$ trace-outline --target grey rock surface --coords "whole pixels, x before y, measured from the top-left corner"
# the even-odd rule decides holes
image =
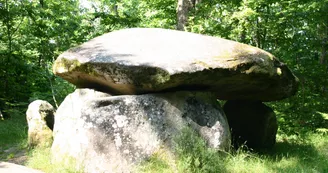
[[[11,163],[5,162],[0,161],[0,173],[44,173],[41,171],[37,170],[25,167],[26,166],[23,166]]]
[[[133,170],[135,166],[144,161],[157,152],[163,150],[170,153],[174,151],[176,137],[180,135],[181,130],[188,127],[194,129],[207,143],[209,147],[219,150],[227,150],[230,146],[230,134],[229,127],[222,109],[210,93],[200,92],[177,92],[158,94],[111,96],[107,94],[89,89],[77,89],[75,92],[67,96],[56,112],[56,118],[54,130],[54,142],[52,148],[52,153],[54,161],[58,160],[62,161],[65,158],[73,158],[79,166],[84,168],[85,172],[129,172]]]
[[[214,92],[219,99],[227,100],[242,99],[269,101],[282,99],[293,95],[297,90],[298,80],[287,67],[271,54],[255,47],[224,39],[179,31],[150,28],[135,28],[111,32],[95,38],[77,47],[71,49],[61,54],[55,62],[53,68],[54,73],[81,88],[94,88],[101,91],[105,91],[116,95],[129,94],[139,94],[168,91],[193,90]]]
[[[245,144],[249,147],[255,149],[272,148],[276,142],[276,136],[278,127],[277,120],[276,116],[274,112],[271,108],[259,101],[240,101],[236,100],[232,101],[230,100],[225,103],[223,108],[228,120],[232,135],[232,141],[235,146],[238,147],[241,145]]]
[[[51,104],[46,101],[38,100],[36,100],[29,104],[26,114],[26,116],[28,124],[28,141],[29,147],[40,146],[51,146],[53,137],[52,135],[52,131],[54,124],[54,116],[55,110]]]

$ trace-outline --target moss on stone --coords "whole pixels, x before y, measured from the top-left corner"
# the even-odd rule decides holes
[[[62,57],[59,61],[57,60],[54,65],[54,72],[57,73],[66,73],[76,71],[83,72],[90,75],[94,76],[98,74],[90,64],[81,64],[77,59],[69,60],[64,57]]]
[[[57,60],[54,65],[54,71],[60,73],[73,71],[75,68],[81,66],[81,64],[78,60],[74,59],[75,60],[69,60],[63,57],[59,59],[59,61]]]
[[[211,68],[211,66],[205,62],[203,61],[196,61],[191,64],[194,64],[199,65],[207,69]]]
[[[94,76],[98,76],[98,73],[92,65],[88,64],[84,64],[79,66],[76,68],[76,71],[79,71],[84,72],[89,75]]]
[[[280,77],[282,75],[282,71],[281,68],[277,68],[277,73]]]

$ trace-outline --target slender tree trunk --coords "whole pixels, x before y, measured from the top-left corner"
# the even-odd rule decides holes
[[[320,64],[325,64],[327,59],[327,54],[328,56],[327,51],[327,45],[326,41],[322,41],[321,50],[320,60]]]
[[[261,48],[261,39],[260,30],[260,26],[258,16],[256,19],[256,39],[255,37],[256,42],[256,46],[260,48]]]
[[[328,58],[328,26],[327,26],[324,24],[322,24],[322,27],[321,32],[322,30],[321,39],[322,37],[321,44],[321,54],[319,59],[320,63],[321,64],[325,64]]]
[[[8,0],[5,1],[5,6],[6,14],[7,14],[4,21],[6,28],[7,39],[8,43],[7,50],[7,57],[4,64],[6,68],[5,69],[5,75],[4,84],[5,82],[4,89],[4,95],[6,95],[6,93],[8,90],[8,71],[7,69],[9,65],[12,54],[12,39],[11,30],[11,26],[10,19],[11,21],[10,10]]]
[[[115,3],[113,6],[113,10],[116,17],[120,16],[119,15],[118,10],[118,5]]]
[[[184,31],[188,21],[188,14],[191,9],[196,7],[197,4],[201,2],[201,0],[178,0],[177,9],[177,30],[181,30]]]
[[[49,75],[51,74],[48,74],[47,77],[48,78],[51,89],[52,94],[52,98],[55,104],[56,108],[57,110],[58,108],[58,104],[55,94],[55,90],[54,89],[52,80],[50,76]]]
[[[185,30],[185,26],[188,20],[188,15],[189,9],[191,5],[189,0],[178,0],[177,9],[177,30],[181,30],[183,31]]]
[[[262,44],[262,48],[264,49],[268,48],[267,45],[267,37],[268,29],[269,21],[270,11],[270,7],[268,4],[266,7],[266,14],[264,19],[265,23],[265,26],[263,28],[263,35]]]
[[[241,43],[245,43],[246,41],[246,28],[243,24],[242,29],[242,30],[239,37]]]

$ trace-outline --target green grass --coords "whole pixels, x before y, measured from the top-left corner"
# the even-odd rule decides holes
[[[287,137],[278,137],[278,141],[276,145],[272,150],[268,151],[263,151],[260,153],[251,153],[247,151],[238,152],[234,154],[226,159],[227,163],[226,165],[228,172],[270,172],[274,173],[277,172],[300,173],[300,172],[309,173],[313,172],[314,173],[322,172],[323,173],[328,172],[328,137],[320,134],[310,133],[306,137],[302,138],[294,137],[293,136]]]
[[[76,168],[74,159],[69,159],[65,158],[65,163],[61,162],[55,162],[57,163],[52,162],[50,148],[35,148],[35,149],[29,152],[29,158],[26,164],[26,166],[36,169],[41,170],[47,173],[82,173],[82,171],[77,168]]]
[[[0,120],[0,146],[2,147],[6,147],[10,146],[14,144],[26,144],[27,138],[27,128],[28,130],[26,118],[24,114],[20,113],[18,114],[17,114],[8,119],[4,120]]]
[[[0,120],[0,160],[7,160],[12,158],[15,156],[15,152],[18,150],[26,148],[27,144],[27,122],[25,116],[22,112],[19,112],[12,115],[10,119]],[[9,149],[13,151],[10,152],[4,152]]]
[[[172,168],[168,162],[169,160],[166,159],[157,155],[153,156],[148,162],[143,163],[140,172],[161,172],[165,173],[174,172],[185,173],[183,172],[204,173],[247,173],[251,172],[262,173],[278,173],[282,172],[291,173],[323,173],[328,172],[328,136],[314,133],[310,133],[303,137],[302,138],[293,136],[278,136],[278,141],[275,147],[271,150],[256,152],[243,148],[236,151],[233,150],[229,153],[224,152],[220,153],[215,152],[206,148],[205,143],[198,137],[188,132],[184,132],[177,150],[178,157],[175,162],[176,168]]]

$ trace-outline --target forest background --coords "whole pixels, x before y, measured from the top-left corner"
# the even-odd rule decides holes
[[[301,147],[307,146],[319,153],[323,153],[324,160],[328,161],[328,113],[328,0],[185,0],[62,0],[0,0],[0,110],[6,119],[0,122],[0,126],[25,116],[25,112],[29,103],[38,99],[47,100],[56,107],[62,102],[66,95],[74,90],[74,86],[53,75],[51,68],[52,64],[59,54],[68,49],[105,33],[124,28],[141,27],[155,27],[182,30],[234,40],[261,48],[273,54],[286,64],[300,80],[299,92],[293,97],[281,101],[266,103],[275,109],[279,123],[278,142],[286,144],[291,148],[307,150]],[[0,130],[0,146],[15,143],[26,136],[14,132],[5,132]],[[312,142],[313,136],[320,141],[323,146],[318,146]],[[322,157],[312,153],[308,157],[316,160]],[[316,168],[322,171],[328,171],[327,166]],[[26,135],[26,124],[24,119],[22,126]],[[8,133],[10,133],[11,139],[7,139]],[[309,158],[300,153],[300,157]]]

